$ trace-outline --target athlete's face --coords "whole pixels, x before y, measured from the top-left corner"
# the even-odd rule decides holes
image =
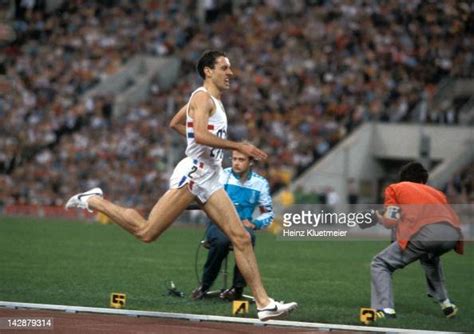
[[[211,69],[211,78],[213,82],[218,88],[223,89],[230,89],[230,78],[234,75],[231,69],[231,65],[229,60],[226,56],[217,58],[213,69]]]
[[[233,151],[232,156],[232,168],[234,172],[235,173],[241,175],[239,174],[246,173],[250,168],[250,162],[251,164],[250,158],[242,153],[237,151]]]

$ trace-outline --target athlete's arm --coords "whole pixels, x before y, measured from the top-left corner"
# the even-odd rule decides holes
[[[186,104],[177,112],[170,122],[169,127],[174,130],[179,134],[185,137],[186,137],[186,112],[187,104]]]
[[[246,143],[237,142],[217,137],[217,136],[209,132],[207,128],[210,114],[214,111],[214,103],[208,94],[204,92],[200,92],[195,94],[190,104],[190,113],[193,120],[193,124],[195,139],[198,144],[219,148],[231,150],[237,150],[246,155],[251,156],[258,160],[263,160],[267,158],[267,154],[250,144]]]

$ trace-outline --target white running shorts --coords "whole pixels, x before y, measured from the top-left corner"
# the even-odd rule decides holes
[[[223,186],[220,181],[220,174],[222,171],[222,167],[209,166],[195,159],[188,157],[186,157],[179,162],[175,168],[171,177],[170,178],[170,188],[173,189],[180,188],[187,185],[189,190],[204,204],[214,192],[224,187]]]

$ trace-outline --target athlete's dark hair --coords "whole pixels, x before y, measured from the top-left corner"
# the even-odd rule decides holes
[[[399,176],[400,178],[400,182],[406,181],[418,183],[426,184],[429,176],[428,172],[420,162],[412,161],[405,165],[401,168]]]
[[[206,50],[201,56],[196,67],[198,73],[202,79],[206,79],[205,78],[204,68],[207,67],[214,69],[214,68],[217,58],[222,57],[226,57],[225,53],[215,50]]]

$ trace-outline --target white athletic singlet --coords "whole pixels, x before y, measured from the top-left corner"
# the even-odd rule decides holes
[[[187,147],[185,152],[187,156],[209,165],[210,166],[221,166],[223,157],[223,150],[219,148],[215,148],[197,143],[194,136],[193,120],[189,115],[189,104],[186,113],[186,129]],[[222,102],[209,94],[214,102],[216,109],[213,115],[209,117],[208,124],[208,131],[221,138],[226,139],[227,137],[227,117]],[[189,102],[197,92],[202,91],[207,92],[206,88],[201,87],[192,92]]]

